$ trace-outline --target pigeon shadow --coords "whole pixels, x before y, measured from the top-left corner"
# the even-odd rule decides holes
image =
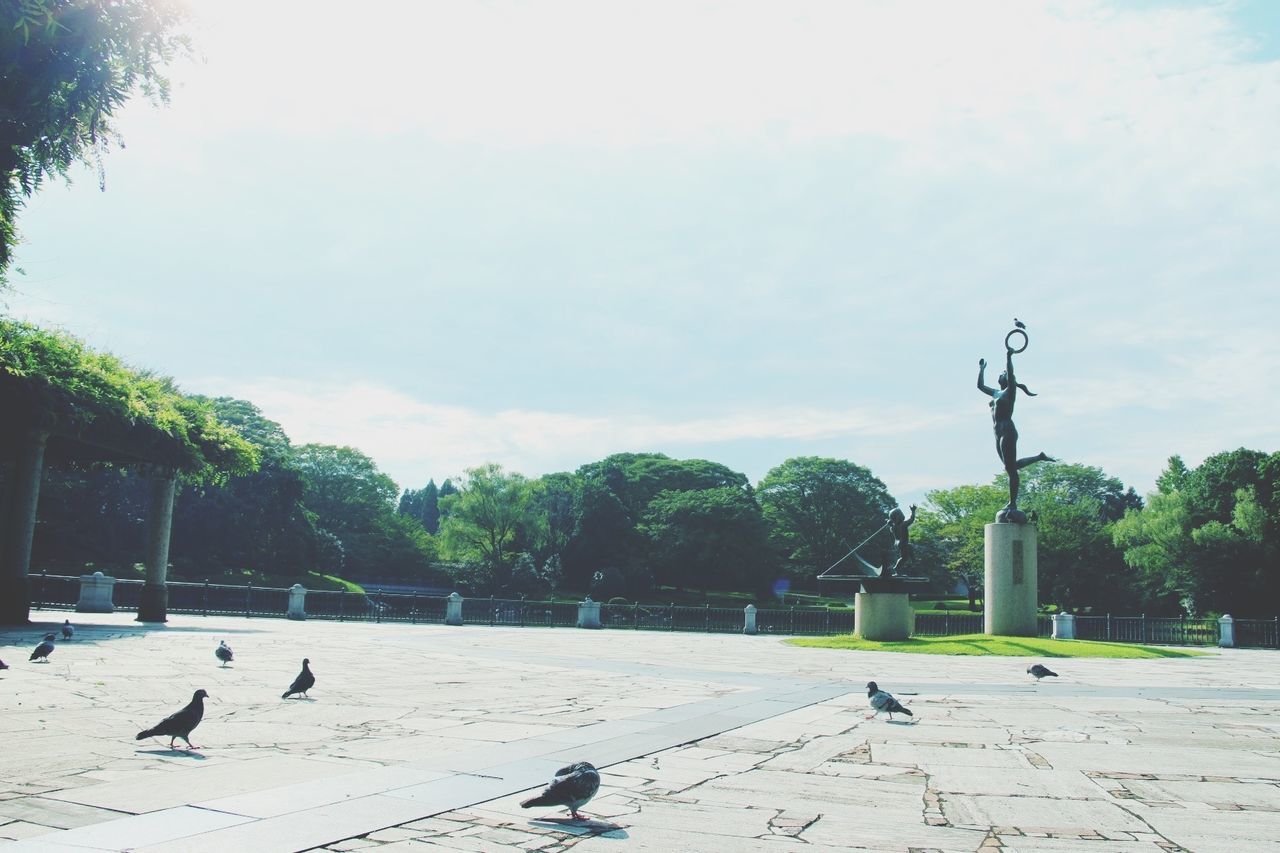
[[[319,700],[311,697],[288,697],[282,701],[297,702],[315,702]]]
[[[916,718],[911,720],[887,720],[886,722],[891,725],[910,726],[915,725],[919,722]]]
[[[134,751],[139,754],[147,754],[171,757],[184,757],[202,761],[208,759],[205,755],[193,750],[171,749],[139,749]]]
[[[628,839],[629,835],[621,825],[605,821],[591,819],[581,820],[570,818],[562,818],[548,817],[532,819],[528,822],[532,825],[556,829],[579,836],[591,835],[612,839]]]

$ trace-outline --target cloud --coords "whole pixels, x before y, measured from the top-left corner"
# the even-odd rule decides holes
[[[556,470],[571,470],[615,452],[655,451],[682,455],[682,450],[743,441],[779,440],[802,443],[834,438],[881,437],[931,429],[946,420],[938,414],[896,407],[834,409],[796,408],[780,411],[737,412],[704,418],[665,421],[649,417],[599,416],[521,409],[487,411],[428,403],[390,387],[367,382],[331,384],[285,380],[238,381],[212,378],[190,383],[191,388],[207,394],[225,394],[252,401],[269,418],[280,423],[295,444],[318,443],[353,446],[367,454],[403,486],[421,486],[430,476],[439,480],[485,462],[495,462],[533,477]]]

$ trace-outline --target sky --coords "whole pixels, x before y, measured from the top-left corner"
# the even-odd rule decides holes
[[[1192,463],[1237,446],[1280,451],[1280,296],[1280,3],[979,0],[969,2],[609,0],[372,0],[359,6],[310,0],[203,0],[191,3],[196,56],[173,63],[171,103],[130,102],[115,122],[125,144],[104,157],[105,192],[88,168],[41,190],[22,212],[13,288],[0,297],[12,317],[64,329],[136,366],[174,377],[185,392],[250,399],[295,441],[357,446],[406,489],[491,461],[533,477],[627,451],[716,460],[757,480],[791,456],[832,456],[868,466],[904,504],[938,488],[990,481],[999,472],[985,396],[974,387],[979,357],[999,367],[1015,315],[1029,327],[1016,375],[1039,396],[1018,398],[1020,449],[1099,467],[1145,494],[1173,453]]]

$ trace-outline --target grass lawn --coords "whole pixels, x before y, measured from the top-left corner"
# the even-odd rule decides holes
[[[943,637],[923,637],[891,642],[866,641],[851,635],[789,639],[787,643],[805,647],[950,655],[1029,656],[1071,658],[1171,658],[1201,656],[1209,652],[1178,648],[1145,646],[1133,644],[1042,638],[989,636],[980,634]]]

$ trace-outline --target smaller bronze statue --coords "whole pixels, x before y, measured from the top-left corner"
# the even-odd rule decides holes
[[[992,398],[990,404],[997,453],[1008,475],[1010,499],[1008,505],[997,514],[996,522],[1026,523],[1028,517],[1016,507],[1020,481],[1019,471],[1032,464],[1045,461],[1057,461],[1043,452],[1036,455],[1019,459],[1017,455],[1018,433],[1013,421],[1013,412],[1019,388],[1029,396],[1037,396],[1016,380],[1012,356],[1025,350],[1029,342],[1024,323],[1015,318],[1015,328],[1006,335],[1006,370],[998,377],[999,390],[987,386],[984,379],[986,360],[980,358],[977,388]],[[1016,334],[1023,338],[1022,346],[1015,350],[1009,342]]]
[[[909,527],[915,522],[917,506],[913,504],[910,508],[911,513],[909,517],[905,516],[900,508],[894,508],[889,515],[887,523],[894,538],[894,546],[898,555],[896,560],[893,564],[882,569],[881,576],[886,577],[896,574],[908,566],[911,560],[913,550],[909,540]]]

